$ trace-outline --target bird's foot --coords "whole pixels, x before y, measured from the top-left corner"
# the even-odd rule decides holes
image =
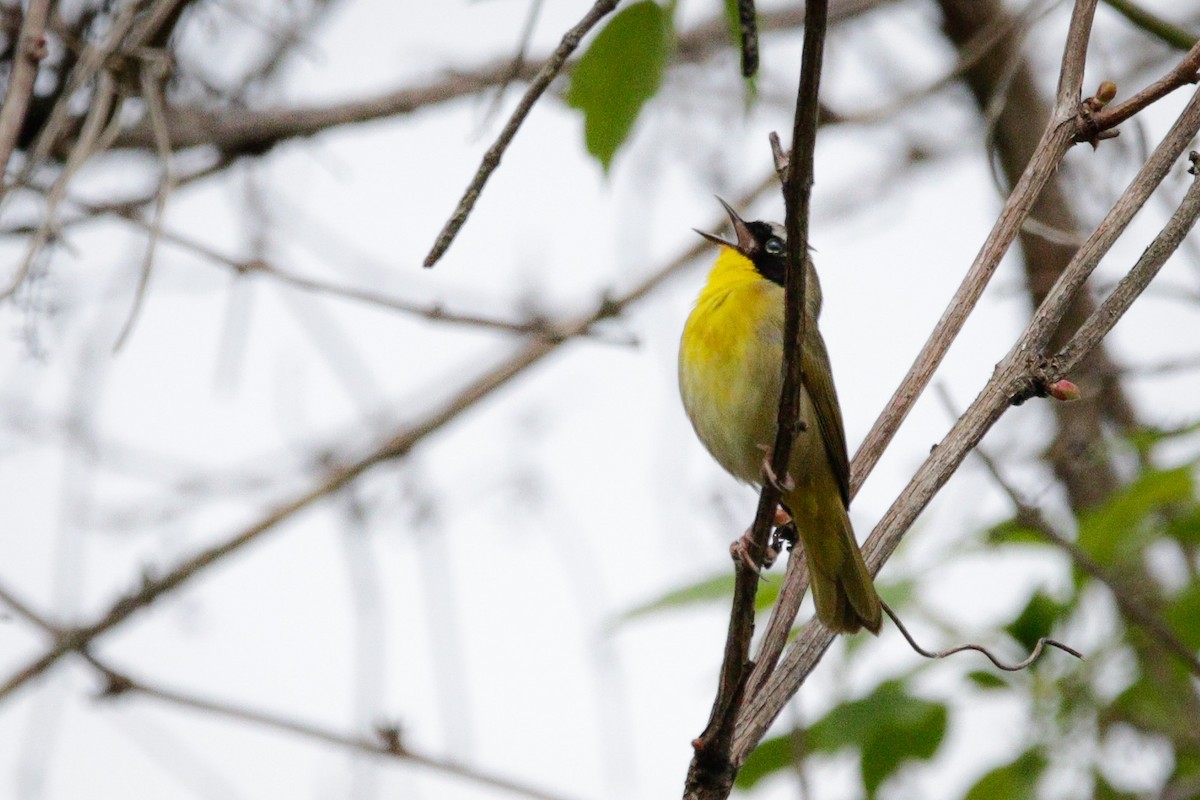
[[[760,564],[754,554],[759,548],[752,538],[753,529],[747,529],[743,536],[733,542],[730,548],[731,557],[753,573],[760,574],[762,570],[771,568],[782,551],[785,544],[790,547],[798,539],[790,513],[782,505],[776,508],[772,522],[772,531],[768,538],[766,549]]]
[[[761,564],[756,554],[763,549],[752,539],[752,529],[748,529],[742,536],[731,544],[730,550],[731,558],[748,570],[755,574],[761,574],[762,570],[770,569],[778,558],[780,551],[779,543],[777,537],[777,530],[769,536],[765,550],[762,554]],[[778,511],[775,519],[779,518]]]

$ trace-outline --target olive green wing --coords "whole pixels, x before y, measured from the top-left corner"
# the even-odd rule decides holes
[[[805,384],[814,407],[816,422],[825,447],[828,459],[845,505],[849,506],[849,463],[842,417],[834,383],[829,359],[823,338],[814,326],[810,326],[806,336],[802,359]]]

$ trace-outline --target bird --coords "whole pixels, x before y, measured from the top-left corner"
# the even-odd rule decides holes
[[[774,444],[781,391],[785,320],[786,231],[779,223],[743,220],[729,204],[717,197],[728,213],[736,242],[697,229],[701,236],[719,246],[718,255],[683,329],[679,354],[679,385],[683,406],[699,439],[719,465],[743,483],[762,485],[766,458]],[[775,480],[782,490],[782,504],[794,523],[806,556],[818,619],[833,632],[854,633],[864,628],[877,635],[881,624],[881,603],[856,540],[848,514],[849,466],[842,418],[825,343],[816,325],[823,298],[811,257],[805,254],[806,286],[805,298],[806,330],[802,353],[803,379],[799,426],[785,478]]]

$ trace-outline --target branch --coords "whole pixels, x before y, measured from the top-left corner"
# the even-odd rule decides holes
[[[537,316],[524,320],[507,320],[477,313],[451,311],[438,302],[428,306],[368,290],[342,285],[304,276],[259,258],[241,259],[223,254],[206,244],[179,233],[164,229],[157,234],[161,240],[199,256],[208,261],[226,267],[239,275],[263,275],[304,291],[341,298],[444,323],[539,337],[554,341],[569,338],[563,331],[563,324]],[[153,224],[142,219],[125,205],[99,206],[76,203],[90,212],[112,214],[149,232],[154,230]],[[590,329],[578,335],[606,343],[631,346],[637,345],[637,339],[607,337],[597,330]]]
[[[1110,295],[1072,337],[1053,361],[1052,372],[1062,375],[1072,372],[1089,352],[1106,336],[1158,273],[1195,225],[1200,211],[1200,182],[1193,180],[1182,202],[1163,229],[1147,248],[1128,274],[1123,277]],[[1189,157],[1192,163],[1189,172],[1194,176],[1200,173],[1200,155],[1193,151]]]
[[[978,301],[1000,262],[1020,230],[1039,194],[1054,175],[1074,136],[1083,63],[1096,0],[1077,0],[1060,71],[1059,101],[1031,160],[1007,199],[998,219],[963,280],[912,366],[862,443],[851,464],[851,497],[856,494],[926,386]]]
[[[33,93],[39,63],[45,57],[47,50],[44,34],[50,6],[49,0],[31,0],[25,13],[16,45],[13,49],[13,57],[3,106],[0,110],[0,198],[7,188],[4,178],[10,158],[19,137]]]
[[[484,155],[481,165],[424,261],[424,267],[432,267],[446,251],[465,222],[491,174],[498,166],[502,156],[535,103],[563,67],[568,57],[578,46],[583,36],[617,6],[619,0],[598,0],[581,20],[563,36],[562,41],[531,83],[496,140]]]
[[[239,107],[216,110],[194,106],[181,106],[167,110],[169,138],[176,150],[209,145],[227,153],[260,153],[285,140],[312,136],[328,129],[400,115],[468,96],[512,80],[532,81],[538,73],[530,64],[542,64],[552,56],[529,59],[514,76],[511,58],[495,60],[474,68],[458,70],[418,86],[407,86],[360,99],[323,106],[257,109]],[[729,48],[729,27],[724,15],[714,16],[675,39],[674,62],[697,63]],[[803,9],[790,8],[758,14],[759,33],[796,29],[803,21]],[[848,20],[895,0],[841,0],[831,7],[830,23]],[[147,120],[119,135],[116,147],[149,150],[155,149],[154,133]]]
[[[787,242],[783,379],[775,438],[770,459],[770,470],[764,483],[746,547],[751,561],[761,564],[767,549],[767,537],[780,500],[780,490],[773,476],[788,476],[792,445],[799,430],[802,383],[802,351],[807,321],[805,300],[808,253],[809,204],[813,182],[813,162],[819,106],[818,97],[828,13],[828,0],[807,0],[805,8],[804,42],[791,149],[783,188]],[[735,587],[729,627],[716,698],[706,729],[693,744],[695,752],[686,779],[684,797],[688,800],[728,797],[740,761],[730,758],[735,724],[751,669],[749,654],[754,625],[755,601],[760,575],[741,558],[735,557]]]
[[[165,122],[165,109],[164,86],[169,71],[166,63],[161,58],[151,61],[145,58],[139,66],[139,79],[143,96],[155,134],[158,156],[162,166],[162,176],[157,190],[154,211],[142,264],[135,290],[133,302],[126,320],[116,338],[113,348],[113,352],[118,352],[126,340],[139,314],[148,286],[158,242],[161,236],[167,200],[176,183],[173,154]]]
[[[404,456],[428,437],[558,349],[563,343],[582,334],[600,321],[620,314],[630,305],[642,299],[706,251],[707,243],[700,241],[685,250],[618,298],[603,300],[596,309],[567,322],[560,328],[561,338],[530,340],[515,354],[481,375],[418,422],[402,427],[383,443],[367,454],[345,465],[332,468],[326,477],[303,494],[283,504],[219,544],[179,563],[165,575],[156,578],[143,576],[136,590],[114,602],[90,624],[66,630],[43,654],[16,670],[0,684],[0,701],[47,670],[69,652],[83,650],[95,639],[120,625],[144,607],[188,582],[208,568],[257,540],[280,524],[344,487],[377,465]],[[775,179],[773,175],[738,201],[740,205],[747,204],[769,187]]]
[[[1056,361],[1037,358],[1037,343],[1044,331],[1055,329],[1070,302],[1103,254],[1095,242],[1108,239],[1125,227],[1139,207],[1133,198],[1145,200],[1200,129],[1200,92],[1196,93],[1173,127],[1090,238],[1074,257],[1024,332],[972,404],[933,451],[873,531],[864,548],[868,566],[875,575],[890,556],[919,514],[1009,406],[1045,392],[1047,383],[1062,376],[1053,371]],[[819,625],[809,624],[765,683],[761,692],[750,698],[739,719],[733,758],[745,758],[832,642],[834,635]],[[1195,214],[1200,213],[1199,189],[1194,182],[1183,205],[1186,223],[1195,223]],[[1159,237],[1174,241],[1180,224],[1177,213]],[[1082,347],[1077,352],[1077,359],[1087,356]],[[1097,342],[1088,338],[1088,348]]]
[[[113,668],[86,650],[81,650],[80,655],[107,681],[101,697],[110,699],[135,693],[173,705],[200,711],[229,719],[252,724],[375,755],[397,759],[477,784],[540,800],[563,800],[557,796],[447,760],[416,753],[402,743],[397,727],[380,728],[375,739],[342,734],[307,723],[265,712],[248,709],[155,685]],[[0,602],[56,639],[63,635],[63,630],[35,611],[4,587],[0,585]]]
[[[1197,41],[1175,67],[1157,81],[1125,101],[1109,106],[1085,119],[1085,125],[1076,136],[1075,141],[1079,142],[1086,141],[1093,142],[1101,132],[1114,128],[1148,106],[1180,87],[1197,82],[1197,73],[1200,68],[1200,41]]]

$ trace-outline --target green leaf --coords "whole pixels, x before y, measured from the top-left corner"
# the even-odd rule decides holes
[[[977,670],[971,672],[966,675],[967,679],[974,683],[977,687],[985,690],[1004,689],[1008,688],[1009,684],[1004,680],[993,673],[981,670]]]
[[[1166,621],[1174,630],[1181,641],[1193,651],[1200,650],[1200,582],[1193,582],[1171,601],[1165,612]]]
[[[885,717],[877,732],[863,743],[862,750],[861,773],[868,797],[874,798],[878,789],[906,760],[928,760],[935,753],[945,734],[948,713],[945,705],[908,697],[909,706],[890,720]]]
[[[874,797],[877,790],[906,760],[928,760],[937,750],[945,734],[948,712],[944,704],[915,697],[909,694],[901,680],[883,682],[870,694],[860,699],[838,705],[804,731],[803,747],[799,747],[791,734],[765,740],[748,758],[737,778],[737,787],[750,789],[767,775],[792,767],[796,752],[835,753],[847,747],[857,747],[861,753],[861,775],[869,796]]]
[[[1048,636],[1056,623],[1069,607],[1054,600],[1039,590],[1031,598],[1016,620],[1004,629],[1028,650],[1032,650],[1039,639]]]
[[[651,0],[644,0],[628,7],[616,15],[596,37],[575,66],[566,98],[568,105],[583,111],[585,123],[585,141],[588,152],[598,159],[607,173],[616,152],[627,138],[645,102],[656,94],[665,71],[671,36],[671,20],[668,12]]]
[[[985,774],[967,793],[964,800],[1035,800],[1035,786],[1046,765],[1045,759],[1036,748],[1028,750],[1011,763],[996,768]]]
[[[792,767],[797,753],[801,752],[792,733],[763,740],[751,753],[736,776],[735,784],[739,789],[747,790],[752,788],[765,777]]]
[[[993,545],[1021,545],[1028,544],[1047,545],[1048,541],[1044,536],[1013,518],[996,524],[985,533],[986,542]]]
[[[948,714],[945,704],[910,696],[901,680],[886,681],[864,698],[837,706],[808,728],[804,743],[810,751],[832,753],[849,746],[857,746],[861,752],[861,776],[869,796],[874,797],[877,790],[906,760],[928,760],[935,753],[945,734]]]
[[[728,601],[733,595],[735,580],[733,572],[724,572],[718,575],[672,590],[652,600],[628,610],[621,615],[617,622],[626,622],[655,614],[661,611],[673,610],[722,601]],[[756,609],[760,611],[770,607],[778,596],[780,582],[769,582],[764,580],[760,582],[756,598]]]
[[[1169,520],[1166,531],[1167,535],[1173,538],[1182,544],[1189,545],[1195,545],[1200,544],[1200,504],[1190,508]]]
[[[1087,514],[1080,521],[1078,545],[1101,564],[1110,565],[1123,562],[1137,554],[1152,539],[1153,531],[1145,523],[1150,514],[1167,506],[1190,500],[1193,496],[1193,478],[1191,465],[1170,470],[1152,470],[1145,473],[1099,508]]]

